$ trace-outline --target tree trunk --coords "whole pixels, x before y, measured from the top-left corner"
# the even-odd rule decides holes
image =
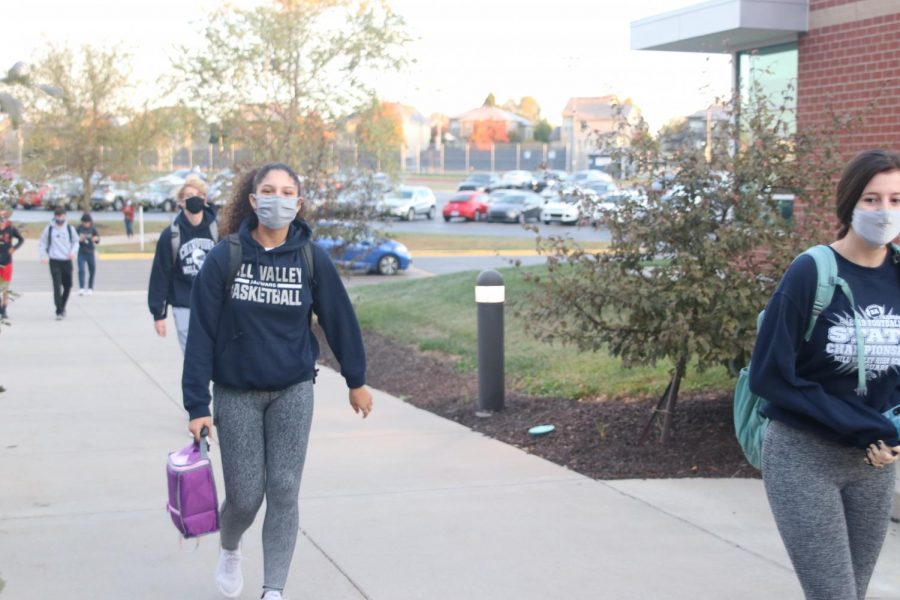
[[[667,444],[671,436],[672,421],[676,405],[681,381],[686,371],[686,360],[683,358],[678,361],[670,383],[668,396],[666,400],[666,404],[663,410],[663,419],[661,437],[661,442],[663,445]]]
[[[91,177],[93,173],[93,169],[86,174],[82,173],[83,187],[83,193],[81,203],[82,212],[91,212],[91,206],[92,186]]]

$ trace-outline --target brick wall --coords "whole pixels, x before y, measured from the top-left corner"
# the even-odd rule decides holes
[[[865,114],[866,120],[858,133],[841,140],[842,151],[847,158],[864,149],[879,147],[900,151],[900,10],[891,14],[884,14],[871,18],[829,24],[823,27],[813,28],[800,38],[798,46],[798,124],[801,129],[822,121],[825,108],[829,104],[841,114],[863,110],[868,102],[875,101],[876,109]],[[829,8],[858,3],[853,0],[810,0],[811,15]]]

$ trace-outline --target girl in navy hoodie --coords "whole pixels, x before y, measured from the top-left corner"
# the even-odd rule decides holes
[[[900,155],[871,150],[856,157],[846,168],[837,187],[838,240],[830,244],[838,265],[838,273],[849,285],[856,306],[836,287],[832,302],[821,314],[808,342],[803,341],[817,287],[817,270],[813,258],[801,255],[789,268],[766,309],[752,356],[750,389],[770,402],[765,412],[771,420],[763,445],[762,472],[767,495],[780,533],[807,599],[821,600],[863,600],[886,534],[895,482],[894,464],[900,451],[897,429],[882,413],[900,404],[900,259],[888,245],[900,232]],[[864,337],[866,386],[858,386],[856,319]]]
[[[267,502],[263,538],[265,600],[281,599],[298,532],[298,495],[313,410],[313,387],[318,344],[309,327],[313,310],[338,361],[349,390],[350,406],[365,418],[372,409],[372,397],[365,385],[366,360],[360,329],[348,295],[328,254],[314,244],[309,255],[311,228],[297,216],[302,204],[300,179],[290,167],[277,163],[264,166],[244,177],[230,204],[223,211],[221,233],[238,232],[241,260],[237,273],[231,273],[230,242],[220,243],[208,255],[192,289],[189,332],[182,379],[184,405],[190,416],[189,429],[198,440],[202,427],[216,424],[220,444],[226,496],[221,511],[221,548],[216,577],[220,591],[229,598],[240,595],[243,585],[239,547],[241,536],[252,523],[264,497]],[[215,415],[210,419],[209,381],[214,381]]]
[[[148,306],[153,317],[155,330],[160,337],[165,337],[167,332],[166,323],[167,307],[171,306],[181,351],[185,352],[190,315],[190,299],[192,286],[207,254],[219,239],[215,213],[206,200],[207,189],[205,183],[192,175],[177,192],[177,203],[180,210],[171,224],[161,232],[157,244],[148,287]]]

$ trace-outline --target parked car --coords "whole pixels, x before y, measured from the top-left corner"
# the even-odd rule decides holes
[[[534,190],[538,182],[535,176],[531,172],[522,170],[514,170],[503,173],[499,186],[508,189],[523,189]]]
[[[475,173],[471,173],[463,182],[459,184],[457,191],[481,191],[486,193],[490,193],[500,185],[500,178],[498,174],[494,172],[479,172]]]
[[[223,169],[214,175],[208,187],[207,198],[208,202],[216,206],[222,206],[227,203],[230,198],[235,175],[231,169]]]
[[[15,184],[20,191],[18,202],[18,206],[28,210],[35,208],[41,208],[45,196],[48,192],[50,188],[45,184],[39,185],[23,179],[19,181]]]
[[[138,188],[135,194],[135,200],[146,210],[157,210],[165,212],[174,212],[177,206],[176,197],[178,187],[156,180]]]
[[[540,219],[544,199],[539,195],[529,191],[524,191],[517,193],[505,194],[490,204],[487,218],[488,222],[515,222],[524,223],[530,220],[536,221]]]
[[[493,191],[486,197],[486,202],[489,206],[503,197],[507,195],[518,193],[514,190],[508,189],[498,189]]]
[[[63,175],[51,179],[46,182],[49,188],[43,199],[43,207],[49,210],[53,210],[58,207],[62,207],[68,210],[78,210],[83,194],[83,187],[82,180],[78,177],[67,175]]]
[[[126,201],[133,198],[134,192],[125,184],[108,180],[102,180],[93,188],[91,196],[91,205],[93,210],[109,210],[120,211],[125,205]]]
[[[558,170],[544,170],[542,171],[536,171],[533,175],[534,183],[531,189],[536,192],[541,193],[547,190],[556,189],[568,182],[568,176],[564,171]]]
[[[609,218],[618,220],[622,218],[620,213],[626,204],[631,204],[633,216],[640,218],[646,213],[647,203],[646,195],[641,190],[635,189],[619,189],[602,197],[597,201],[591,214],[591,223],[595,224]]]
[[[599,198],[596,192],[591,189],[574,186],[568,186],[555,200],[545,203],[541,213],[541,221],[545,224],[556,222],[567,225],[574,225],[580,222],[585,214],[591,210],[597,203]]]
[[[607,181],[590,181],[581,186],[586,189],[589,189],[596,193],[601,199],[607,196],[607,195],[616,193],[620,190],[613,180]]]
[[[443,218],[447,223],[453,218],[461,218],[466,221],[479,221],[485,218],[488,210],[487,195],[477,192],[463,192],[452,197],[443,205]]]
[[[613,178],[606,172],[594,169],[591,169],[574,172],[570,179],[570,182],[576,185],[583,186],[592,182],[600,181],[605,182],[612,182]]]
[[[377,236],[372,232],[368,232],[360,242],[345,244],[343,240],[326,237],[316,239],[316,243],[331,254],[335,264],[351,270],[357,270],[384,275],[393,275],[407,269],[412,262],[412,257],[405,245],[394,240]]]
[[[419,215],[423,215],[432,220],[436,214],[436,197],[429,188],[422,186],[401,186],[396,190],[388,193],[382,202],[382,208],[384,216],[397,217],[410,221],[415,219]]]

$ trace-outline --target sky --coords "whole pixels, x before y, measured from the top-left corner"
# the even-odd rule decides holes
[[[717,96],[728,94],[731,85],[730,56],[630,50],[630,22],[694,4],[700,0],[388,0],[391,7],[405,19],[413,41],[406,49],[415,62],[403,71],[378,77],[377,92],[382,99],[412,105],[427,117],[435,112],[453,116],[479,106],[491,91],[500,103],[528,95],[536,98],[546,119],[558,125],[568,97],[614,95],[632,99],[655,129],[670,119],[704,109]],[[213,0],[0,0],[0,17],[5,25],[0,40],[0,70],[4,71],[17,61],[30,59],[47,41],[66,44],[96,43],[121,45],[134,55],[134,73],[141,82],[137,96],[152,97],[155,79],[167,69],[174,46],[197,37],[198,23],[206,12],[221,3]],[[253,0],[237,0],[236,4],[250,4]]]

